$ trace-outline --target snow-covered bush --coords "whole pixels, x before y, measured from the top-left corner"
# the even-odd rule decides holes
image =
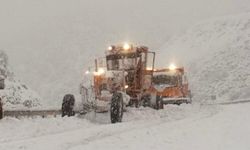
[[[4,90],[0,90],[0,95],[2,99],[4,105],[4,109],[24,109],[36,107],[40,107],[41,106],[40,102],[41,100],[39,96],[33,91],[30,89],[24,84],[17,80],[16,79],[13,72],[9,69],[8,61],[8,57],[4,51],[0,50],[0,78],[5,80],[5,86]]]

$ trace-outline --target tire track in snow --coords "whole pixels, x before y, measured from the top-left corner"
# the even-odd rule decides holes
[[[146,124],[146,126],[144,121],[138,121],[137,123],[141,122],[140,126],[136,125],[135,127],[126,129],[116,132],[111,133],[108,131],[104,130],[94,135],[84,139],[84,142],[78,143],[78,145],[86,145],[92,142],[115,136],[119,135],[123,133],[132,132],[136,130],[136,131],[146,129],[144,128],[149,128],[164,125],[162,124],[174,122],[181,121],[185,119],[190,119],[186,122],[192,122],[211,117],[219,112],[217,111],[209,111],[208,114],[202,115],[203,116],[198,115],[198,117],[195,117],[191,119],[186,117],[174,120],[169,120],[165,118],[166,116],[159,120],[157,120],[148,124]],[[69,150],[77,146],[68,146],[67,150]],[[76,145],[76,143],[72,144],[70,145]]]

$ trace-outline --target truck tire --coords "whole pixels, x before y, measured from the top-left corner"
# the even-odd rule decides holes
[[[163,101],[162,97],[158,96],[156,96],[156,108],[157,110],[165,108],[164,107]]]
[[[62,104],[62,117],[66,116],[71,117],[69,116],[74,116],[75,114],[75,112],[73,110],[75,102],[75,99],[73,95],[72,94],[68,94],[64,96]]]
[[[146,95],[142,96],[141,100],[142,102],[142,106],[145,107],[151,107],[151,95]]]
[[[121,93],[117,92],[115,92],[112,97],[111,102],[110,114],[111,116],[111,123],[115,123],[120,122],[122,121],[123,113],[123,98]]]

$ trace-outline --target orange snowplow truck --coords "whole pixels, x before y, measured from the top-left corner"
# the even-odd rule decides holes
[[[108,47],[105,58],[95,59],[94,86],[94,91],[97,104],[104,104],[106,103],[110,110],[111,118],[112,123],[120,122],[122,120],[123,110],[126,106],[133,106],[137,107],[142,106],[146,106],[158,109],[162,109],[164,104],[174,104],[189,103],[191,102],[190,93],[186,76],[185,75],[184,68],[175,67],[172,63],[169,68],[163,69],[155,69],[155,52],[149,51],[148,47],[142,46],[134,46],[134,45],[126,43],[122,45],[113,45]]]
[[[149,90],[149,93],[154,93],[161,98],[161,102],[164,104],[179,104],[177,105],[184,103],[191,103],[191,93],[188,86],[188,81],[184,71],[184,68],[176,68],[172,63],[169,68],[165,69],[155,69],[154,72],[152,83],[152,85]]]
[[[155,52],[150,51],[146,46],[136,46],[126,43],[122,45],[113,45],[108,47],[105,57],[99,58],[95,60],[95,65],[93,74],[93,78],[87,78],[90,83],[90,88],[83,84],[81,87],[81,92],[83,103],[83,111],[87,113],[89,109],[95,109],[95,112],[105,112],[110,111],[111,123],[121,122],[124,109],[128,106],[141,107],[139,106],[150,107],[156,109],[162,109],[165,104],[174,104],[191,103],[191,96],[184,68],[180,68],[172,64],[167,68],[163,69],[155,69]],[[73,106],[75,102],[75,97],[71,94],[69,94],[64,97],[62,105],[62,116],[70,116],[74,114],[73,110]],[[87,76],[91,75],[91,70],[86,71]],[[91,92],[87,93],[89,89]]]

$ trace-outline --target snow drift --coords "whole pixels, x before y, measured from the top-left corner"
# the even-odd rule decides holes
[[[234,16],[230,16],[208,20],[200,23],[194,26],[183,35],[178,37],[174,37],[164,45],[160,52],[167,51],[167,53],[162,54],[162,60],[169,60],[177,61],[180,64],[185,66],[188,68],[190,83],[194,96],[194,100],[206,100],[211,99],[212,96],[218,100],[233,100],[237,99],[250,98],[250,69],[249,71],[250,63],[250,13]],[[160,63],[164,65],[164,62]]]
[[[5,79],[5,89],[0,91],[1,93],[2,100],[4,104],[4,108],[7,109],[25,109],[30,108],[37,107],[41,106],[40,102],[40,98],[35,92],[30,89],[24,84],[16,79],[13,72],[11,71],[10,70],[8,64],[8,56],[4,53],[5,52],[0,50],[0,75],[2,79]]]

